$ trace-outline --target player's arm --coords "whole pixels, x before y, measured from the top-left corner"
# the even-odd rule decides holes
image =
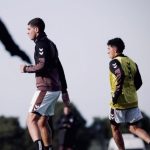
[[[0,18],[0,41],[4,44],[5,48],[11,55],[12,56],[18,56],[23,60],[30,64],[31,64],[31,61],[29,57],[24,51],[19,48],[19,47],[15,42],[9,32],[5,25]]]
[[[114,59],[110,62],[109,67],[111,72],[115,75],[117,80],[116,89],[113,96],[112,95],[112,100],[114,104],[117,103],[118,98],[122,91],[124,79],[125,77],[124,72],[119,61],[116,59]]]
[[[59,75],[61,83],[62,89],[62,93],[66,93],[67,91],[67,84],[65,75],[64,70],[60,61],[58,57],[57,66]]]
[[[69,95],[67,89],[67,84],[65,75],[64,70],[60,61],[58,57],[57,67],[60,79],[62,91],[62,99],[65,105],[68,106],[70,103]]]
[[[137,70],[136,73],[134,77],[134,83],[137,91],[142,85],[142,80],[138,67],[136,63]]]
[[[22,70],[26,73],[36,73],[40,71],[44,68],[45,64],[46,56],[45,58],[46,53],[45,55],[46,51],[44,50],[46,49],[42,44],[38,44],[37,46],[36,44],[35,51],[37,55],[36,54],[37,59],[36,57],[37,61],[36,59],[37,63],[34,65],[24,66],[24,70]]]

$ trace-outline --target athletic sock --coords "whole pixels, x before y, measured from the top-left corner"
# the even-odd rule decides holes
[[[44,150],[52,150],[52,145],[48,145],[50,146],[44,146]]]
[[[43,149],[42,146],[43,148],[42,144],[42,140],[37,140],[33,143],[35,143],[36,150],[43,150]]]

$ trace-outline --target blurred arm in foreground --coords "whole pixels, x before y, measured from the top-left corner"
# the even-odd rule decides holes
[[[0,18],[0,40],[3,44],[4,45],[6,50],[9,52],[11,56],[17,56],[19,57],[24,61],[30,64],[31,64],[31,61],[29,57],[24,51],[19,48],[19,47],[14,41],[11,36],[6,27]]]

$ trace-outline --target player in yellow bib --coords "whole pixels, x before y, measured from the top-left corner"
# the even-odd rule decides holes
[[[138,136],[142,139],[149,144],[150,144],[150,137],[143,129],[139,128],[137,123],[143,118],[141,113],[138,107],[138,103],[137,90],[141,87],[142,83],[142,81],[140,73],[137,64],[131,59],[123,54],[123,51],[125,48],[124,42],[119,38],[115,38],[110,40],[109,40],[107,44],[108,46],[108,54],[111,59],[110,64],[109,62],[110,78],[111,94],[112,98],[110,104],[111,109],[110,112],[109,118],[111,123],[111,126],[113,137],[117,145],[119,150],[125,150],[124,142],[119,128],[119,124],[123,123],[127,123],[129,128],[129,131],[134,134]]]

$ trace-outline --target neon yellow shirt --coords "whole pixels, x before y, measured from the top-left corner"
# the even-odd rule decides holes
[[[115,69],[115,73],[110,70],[110,77],[111,93],[112,97],[113,97],[118,87],[118,83],[121,78],[119,78],[116,76],[116,72],[120,70],[116,70],[121,68],[123,72],[124,76],[123,81],[122,80],[120,87],[121,85],[121,91],[117,99],[117,102],[114,104],[111,99],[110,106],[112,107],[110,108],[119,109],[124,109],[136,107],[138,106],[138,99],[135,84],[134,78],[136,74],[137,70],[137,67],[135,62],[128,57],[123,55],[115,57],[112,61],[112,68]],[[111,66],[111,61],[110,64]]]

